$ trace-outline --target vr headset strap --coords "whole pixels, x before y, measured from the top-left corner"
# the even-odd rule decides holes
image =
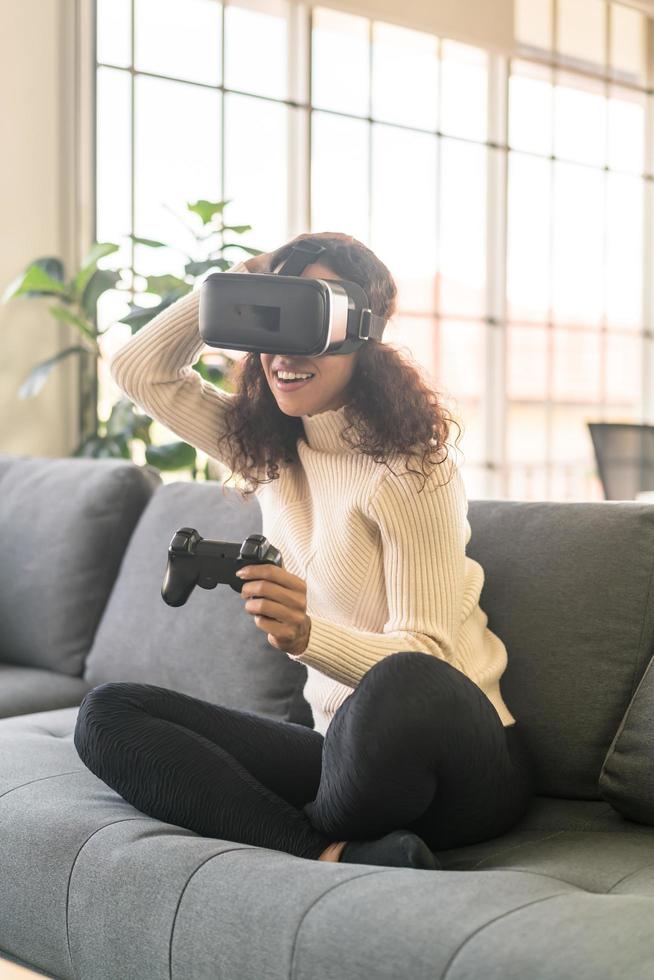
[[[300,275],[304,268],[309,264],[316,261],[319,255],[326,250],[325,246],[309,242],[305,242],[294,245],[287,259],[279,270],[277,274],[282,275]],[[364,340],[371,338],[381,341],[387,320],[373,313],[368,309],[363,309],[357,330],[359,339]]]
[[[283,265],[279,270],[277,274],[282,275],[300,275],[306,266],[311,263],[316,261],[317,257],[326,250],[325,246],[319,245],[309,242],[305,242],[293,246],[292,251]]]
[[[383,333],[387,322],[384,318],[372,313],[369,309],[362,310],[358,333],[359,339],[367,339],[372,338],[381,341]]]

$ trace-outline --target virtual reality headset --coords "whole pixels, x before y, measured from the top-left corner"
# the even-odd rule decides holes
[[[315,262],[326,247],[308,242],[298,243],[276,273],[270,274],[248,273],[217,273],[208,276],[200,287],[199,308],[199,331],[205,343],[213,347],[266,353],[297,355],[346,354],[356,350],[369,339],[381,340],[387,320],[372,313],[365,290],[356,283],[341,279],[302,278],[300,273],[309,264]]]

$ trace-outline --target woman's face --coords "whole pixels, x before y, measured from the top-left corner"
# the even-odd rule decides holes
[[[358,350],[348,354],[334,355],[325,354],[312,356],[260,353],[260,358],[268,383],[282,412],[291,416],[312,415],[342,407],[347,401],[344,391],[354,372]],[[335,279],[340,278],[328,267],[318,262],[306,266],[301,275],[308,278]],[[277,370],[313,375],[311,379],[292,385],[281,385],[276,374]]]

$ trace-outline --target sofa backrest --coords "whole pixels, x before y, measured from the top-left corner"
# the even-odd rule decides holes
[[[194,527],[203,538],[241,543],[250,533],[262,533],[262,514],[256,498],[244,500],[238,492],[215,481],[193,482],[178,481],[159,486],[154,492],[135,529],[125,553],[119,575],[98,628],[85,667],[84,677],[93,687],[107,681],[134,681],[159,685],[213,702],[266,716],[313,726],[312,712],[302,693],[307,674],[305,666],[269,644],[265,633],[255,625],[239,594],[225,584],[209,590],[196,586],[184,605],[172,608],[162,599],[161,590],[167,563],[168,546],[178,527]]]
[[[488,627],[506,643],[509,663],[501,681],[503,697],[524,733],[537,766],[539,794],[580,799],[601,799],[598,782],[603,761],[633,694],[654,651],[654,603],[652,594],[654,563],[654,505],[632,501],[559,502],[498,500],[469,500],[468,515],[472,531],[466,553],[481,563],[486,576],[479,603],[488,616]]]
[[[43,668],[74,676],[80,675],[130,536],[155,486],[162,482],[158,472],[150,467],[140,468],[128,460],[110,459],[32,457],[27,455],[0,454],[0,532],[3,538],[0,565],[0,662]]]

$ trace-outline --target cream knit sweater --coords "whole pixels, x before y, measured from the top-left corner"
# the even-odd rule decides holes
[[[366,671],[381,659],[395,651],[419,650],[445,660],[468,676],[490,698],[504,726],[516,722],[501,696],[500,679],[507,665],[507,651],[502,641],[487,627],[487,617],[478,604],[485,576],[481,565],[464,553],[472,532],[467,517],[467,499],[462,477],[451,457],[434,469],[423,486],[423,478],[407,473],[403,457],[394,454],[387,458],[395,473],[348,446],[342,438],[344,408],[301,417],[306,438],[297,440],[299,464],[280,468],[279,479],[257,486],[256,494],[262,513],[262,532],[282,553],[285,568],[306,581],[310,637],[306,651],[294,658],[308,667],[304,695],[312,709],[315,729],[324,735],[336,710],[352,692]],[[197,288],[176,301],[137,332],[110,360],[110,374],[120,389],[138,406],[185,441],[230,466],[228,445],[219,445],[224,408],[232,395],[205,381],[191,368],[206,346],[199,332],[199,293]],[[241,262],[227,272],[248,272]]]

